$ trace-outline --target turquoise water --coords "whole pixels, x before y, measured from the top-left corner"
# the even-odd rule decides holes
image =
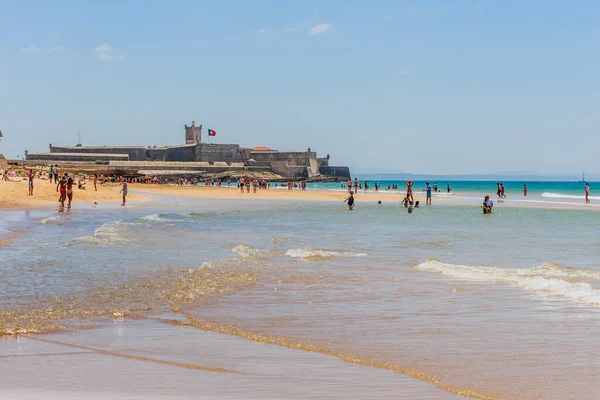
[[[261,374],[278,373],[283,367],[272,361],[272,349],[291,348],[341,360],[352,359],[371,369],[369,381],[388,385],[388,371],[417,371],[421,380],[443,387],[433,394],[422,388],[411,389],[423,394],[412,398],[446,398],[451,392],[472,391],[495,398],[544,399],[593,398],[600,390],[597,379],[600,342],[595,334],[600,328],[600,263],[600,215],[595,209],[545,209],[511,206],[510,187],[506,182],[508,200],[497,204],[493,215],[482,215],[475,202],[487,185],[472,183],[472,192],[407,213],[397,201],[384,201],[381,206],[359,194],[355,211],[350,211],[340,202],[225,201],[161,198],[154,203],[117,209],[75,209],[69,213],[15,211],[0,213],[4,234],[15,235],[15,245],[0,247],[0,329],[4,334],[33,333],[35,337],[85,343],[85,337],[94,337],[107,349],[120,341],[122,329],[137,338],[122,348],[133,351],[144,343],[164,343],[153,356],[187,363],[181,339],[212,333],[238,338],[240,343],[267,343],[252,350],[252,360],[263,368]],[[321,379],[353,376],[349,369],[318,359],[319,374],[285,387],[275,381],[254,389],[267,397],[304,387],[309,398],[335,398],[335,388],[325,394],[309,388]],[[570,195],[567,184],[546,183],[538,189],[534,200],[553,207],[557,199],[541,197],[544,192]],[[362,385],[353,377],[357,387],[343,397],[389,398],[389,392]],[[158,333],[166,331],[155,317],[188,321],[192,327],[168,326],[168,342]],[[224,352],[208,358],[216,365],[226,364],[235,370],[235,355]],[[180,382],[172,393],[188,396],[186,383]],[[7,341],[4,353],[14,352],[17,344]],[[137,377],[150,385],[152,372]],[[8,372],[11,359],[0,358]]]

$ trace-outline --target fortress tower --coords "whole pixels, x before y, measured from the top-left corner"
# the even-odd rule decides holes
[[[195,125],[195,121],[192,121],[192,125],[190,126],[185,125],[186,137],[186,144],[197,144],[201,143],[201,137],[202,125],[196,126]]]

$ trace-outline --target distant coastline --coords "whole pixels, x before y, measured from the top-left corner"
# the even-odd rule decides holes
[[[408,179],[420,181],[424,180],[453,181],[507,181],[520,182],[524,181],[555,182],[580,182],[582,177],[575,174],[571,175],[550,175],[528,174],[458,174],[451,175],[437,174],[390,173],[363,173],[359,170],[354,170],[354,176],[359,178],[359,180],[384,180],[388,181],[404,180]],[[595,175],[586,176],[586,181],[593,182],[600,181],[600,177]]]

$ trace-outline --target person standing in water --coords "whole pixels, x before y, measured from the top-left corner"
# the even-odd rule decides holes
[[[432,197],[432,186],[428,183],[430,182],[426,182],[426,205],[431,205]]]
[[[66,184],[66,193],[68,201],[68,203],[67,208],[70,209],[71,207],[73,196],[73,188],[74,180],[70,175],[67,179]]]
[[[355,178],[354,183],[354,193],[358,193],[359,187],[359,183],[358,178]]]
[[[447,184],[447,193],[450,193],[452,189],[451,188],[449,184]]]
[[[591,202],[589,199],[590,191],[590,187],[589,183],[586,182],[585,187],[585,198],[586,204],[592,203]]]
[[[523,191],[525,198],[527,195],[527,186],[528,185],[524,184]]]
[[[60,180],[57,184],[57,186],[56,191],[59,192],[59,187],[60,189],[60,193],[59,202],[61,203],[61,207],[65,208],[64,207],[64,203],[66,199],[67,194],[66,193],[66,185],[67,181],[66,179],[66,175],[62,176]]]
[[[126,204],[126,200],[128,189],[128,185],[126,180],[124,181],[123,182],[123,186],[120,192],[121,194],[122,192],[122,200],[123,198],[122,206],[125,206]]]
[[[344,202],[347,202],[349,210],[353,210],[354,208],[354,200],[353,193],[352,189],[349,194],[349,197],[344,200]]]
[[[493,205],[493,203],[490,198],[489,195],[486,195],[484,199],[484,201],[481,207],[483,209],[483,213],[486,214],[492,213]]]
[[[406,192],[407,198],[410,198],[410,202],[414,202],[413,193],[413,189],[414,181],[410,180],[409,181],[405,181],[405,184],[407,188],[407,194]]]

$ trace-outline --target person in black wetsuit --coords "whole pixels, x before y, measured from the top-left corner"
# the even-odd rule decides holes
[[[349,210],[353,210],[354,208],[354,202],[353,191],[350,191],[349,195],[350,196],[343,201],[348,203]]]

